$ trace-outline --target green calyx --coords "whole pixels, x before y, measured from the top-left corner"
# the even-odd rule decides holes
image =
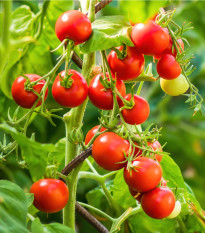
[[[65,76],[66,77],[62,77],[60,74],[60,85],[65,88],[67,88],[67,89],[71,87],[73,82],[73,79],[71,78],[73,74],[70,74],[66,73]]]

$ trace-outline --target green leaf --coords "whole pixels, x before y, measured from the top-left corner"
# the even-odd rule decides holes
[[[28,233],[28,231],[26,228],[26,222],[27,206],[27,202],[25,194],[21,188],[15,184],[9,181],[3,180],[1,180],[0,183],[0,232],[8,233],[12,232],[13,233]]]
[[[40,218],[35,218],[33,222],[32,223],[31,228],[31,232],[34,233],[44,233],[43,227],[43,223],[42,225],[39,219]]]
[[[11,134],[12,136],[16,141],[20,147],[22,156],[23,158],[26,162],[29,170],[34,181],[39,179],[44,175],[47,164],[48,153],[54,151],[54,149],[55,149],[53,144],[43,144],[33,141],[22,134],[18,133],[16,133],[16,130],[7,124],[5,123],[4,123],[0,125],[0,128]]]
[[[119,1],[119,7],[120,11],[124,13],[127,17],[128,16],[131,21],[135,23],[140,22],[145,22],[148,18],[152,17],[158,12],[160,7],[164,7],[169,5],[167,4],[171,1],[166,0],[154,1],[150,0],[142,1],[132,1],[123,0]]]
[[[105,16],[95,20],[92,24],[92,27],[93,31],[91,36],[88,41],[87,41],[82,45],[80,49],[82,53],[90,53],[101,50],[105,50],[113,47],[117,47],[123,44],[124,43],[129,46],[133,46],[133,44],[129,36],[129,35],[131,28],[129,24],[127,22],[125,17],[123,16]]]
[[[29,207],[33,204],[34,196],[32,193],[26,193],[27,203],[27,207]]]

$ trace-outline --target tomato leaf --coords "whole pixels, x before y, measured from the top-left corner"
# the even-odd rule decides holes
[[[30,232],[26,229],[26,221],[27,207],[27,203],[25,194],[21,188],[15,184],[9,181],[3,180],[1,180],[0,183],[0,232],[9,232],[16,233],[20,232],[22,233],[26,233]]]
[[[87,41],[81,46],[80,51],[83,53],[90,53],[101,50],[105,50],[113,47],[117,47],[123,44],[124,43],[129,46],[133,46],[133,44],[129,36],[130,30],[131,30],[131,26],[126,22],[126,18],[123,16],[105,16],[95,20],[92,24],[92,27],[93,31],[91,36],[88,41]]]

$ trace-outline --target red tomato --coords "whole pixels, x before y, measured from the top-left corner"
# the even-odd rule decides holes
[[[15,102],[19,105],[24,108],[32,108],[32,107],[37,99],[39,97],[31,91],[27,91],[24,89],[26,80],[24,77],[21,76],[17,78],[12,85],[12,96]],[[37,92],[40,93],[42,89],[45,84],[45,80],[40,80],[34,87],[33,85],[33,89]],[[41,78],[39,75],[33,74],[25,74],[25,76],[27,76],[31,82],[35,81]],[[48,89],[46,89],[45,98],[46,100],[48,93]],[[40,99],[36,106],[37,107],[41,105],[41,101]]]
[[[68,201],[69,197],[69,192],[67,187],[65,183],[57,179],[53,179],[49,178],[51,179],[42,179],[36,182],[31,186],[30,193],[34,193],[34,206],[41,211],[48,213],[54,213],[59,211],[64,208]]]
[[[177,54],[177,52],[175,48],[173,49],[172,50],[173,46],[173,42],[171,38],[171,36],[169,36],[169,44],[168,46],[162,54],[158,54],[153,57],[158,60],[165,54],[170,54],[174,56],[175,58]],[[184,49],[184,44],[182,40],[180,39],[178,39],[178,41],[182,48],[183,51]],[[178,50],[179,48],[179,50],[181,54],[181,50],[178,44],[177,45]]]
[[[140,192],[136,191],[130,187],[128,186],[130,193],[138,202],[141,202],[141,200],[143,193],[138,193]]]
[[[181,68],[179,64],[176,60],[175,57],[169,54],[164,54],[158,62],[156,67],[157,69],[157,71],[160,77],[165,79],[170,80],[177,78],[181,73]]]
[[[146,121],[149,115],[150,111],[149,105],[147,101],[143,98],[137,95],[134,95],[134,102],[135,104],[132,109],[123,109],[122,112],[123,117],[126,123],[133,125],[136,124],[141,124]],[[124,98],[125,100],[129,101],[131,98],[131,94],[127,94]],[[123,105],[121,102],[120,107],[124,106]]]
[[[97,164],[103,168],[110,171],[118,170],[122,168],[127,164],[125,163],[120,163],[126,160],[125,159],[124,153],[126,153],[128,157],[129,149],[130,145],[128,141],[122,138],[118,135],[112,132],[106,132],[97,137],[93,143],[92,152],[93,157]]]
[[[73,40],[76,44],[79,44],[85,42],[90,36],[92,32],[92,28],[91,23],[88,17],[81,12],[77,10],[70,10],[66,12],[65,12],[58,18],[56,22],[55,29],[56,34],[60,41],[64,41],[62,40],[67,39]]]
[[[128,186],[135,190],[139,192],[146,192],[154,188],[159,184],[162,177],[162,169],[159,163],[156,161],[150,158],[144,157],[137,157],[132,163],[133,168],[126,168],[125,166],[124,173],[124,179]]]
[[[117,57],[117,55],[115,51],[111,51],[109,55],[108,56],[108,61],[112,74],[118,78],[118,79],[125,80],[131,80],[137,78],[142,72],[144,68],[145,63],[143,54],[137,52],[136,48],[134,47],[128,47],[127,45],[127,56],[122,60]],[[119,47],[120,52],[121,51],[123,50],[123,46]]]
[[[132,40],[138,52],[142,53],[146,55],[153,55],[162,53],[167,47],[169,43],[169,36],[166,30],[165,30],[160,26],[153,21],[151,20],[146,23],[145,24],[141,23],[135,25],[132,30],[131,37]]]
[[[153,147],[151,148],[155,151],[162,151],[161,144],[157,141],[156,141],[152,143],[148,142],[148,146]],[[155,154],[155,159],[159,162],[161,162],[163,156],[158,154]]]
[[[103,73],[100,73],[94,77],[90,83],[88,92],[89,98],[93,105],[95,105],[97,108],[105,110],[111,110],[113,107],[113,97],[112,90],[110,89],[105,89],[105,87],[101,84],[100,80],[100,76],[104,77]],[[116,87],[123,97],[124,97],[126,93],[126,89],[125,85],[123,81],[117,79],[116,83]],[[107,77],[109,77],[108,73],[106,73]],[[118,103],[120,99],[118,97]],[[114,80],[114,77],[113,78]]]
[[[97,132],[98,131],[99,125],[98,125],[94,127],[90,130],[88,132],[85,138],[85,144],[86,146]],[[107,129],[103,127],[101,127],[100,132],[102,132]]]
[[[62,79],[65,77],[65,71],[63,71],[57,75],[57,76],[53,84],[52,91],[53,96],[56,102],[60,104],[62,106],[71,108],[74,107],[81,105],[85,100],[87,96],[88,92],[88,87],[86,81],[82,75],[78,72],[74,70],[70,69],[68,73],[69,75],[72,74],[71,78],[73,81],[73,82],[70,88],[66,88],[62,86],[61,87],[60,79],[60,75]]]
[[[158,187],[148,192],[144,193],[141,200],[141,204],[142,208],[147,215],[151,217],[156,219],[160,219],[165,218],[171,214],[175,206],[175,197],[173,193],[169,188],[163,187]]]

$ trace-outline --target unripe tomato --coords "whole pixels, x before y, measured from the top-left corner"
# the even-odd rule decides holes
[[[70,10],[66,12],[65,12],[58,18],[56,22],[55,29],[56,34],[60,41],[64,41],[62,40],[67,39],[73,40],[76,44],[79,44],[85,42],[90,36],[92,32],[92,28],[91,23],[88,17],[81,12],[77,10]]]
[[[124,179],[128,186],[135,190],[139,192],[146,192],[154,188],[159,184],[162,177],[162,169],[159,163],[156,161],[150,158],[144,157],[137,157],[132,163],[132,167],[130,168],[126,168],[125,166],[124,173]]]
[[[93,105],[95,105],[97,108],[105,110],[111,110],[113,107],[113,94],[111,88],[107,89],[101,84],[100,80],[100,76],[103,77],[104,77],[103,73],[100,73],[94,77],[90,83],[88,92],[89,98]],[[116,87],[123,97],[124,97],[126,93],[126,89],[125,85],[123,81],[117,79],[116,82]],[[118,97],[117,96],[118,102],[120,102],[120,98]],[[110,74],[106,73],[106,76],[109,77],[109,75]],[[114,76],[113,79],[115,79]]]
[[[147,101],[143,98],[137,95],[134,95],[134,105],[132,109],[123,109],[122,112],[123,117],[126,123],[133,125],[136,124],[141,124],[146,121],[149,115],[150,111],[149,105]],[[125,100],[130,101],[131,99],[131,94],[127,94],[124,98]],[[123,105],[123,103],[120,103],[120,107],[124,106]]]
[[[65,71],[60,72],[57,76],[53,84],[52,89],[52,93],[55,100],[58,103],[62,106],[72,108],[80,105],[84,102],[87,97],[88,91],[88,87],[86,81],[82,75],[78,72],[74,70],[70,69],[68,72],[68,75],[73,75],[70,77],[73,81],[71,87],[67,88],[63,87],[60,82],[65,76]]]
[[[128,186],[130,193],[138,202],[141,202],[141,199],[143,195],[143,193],[138,193],[140,192],[136,191],[130,187]]]
[[[158,219],[162,219],[168,217],[172,212],[174,208],[175,204],[175,197],[173,193],[169,188],[163,187],[158,187],[148,192],[144,193],[141,200],[141,204],[142,208],[147,215],[153,218]]]
[[[181,210],[181,204],[178,200],[175,202],[175,206],[174,209],[171,214],[166,218],[171,219],[172,219],[176,217],[180,214]]]
[[[142,72],[144,68],[145,63],[143,54],[137,52],[136,48],[134,47],[128,47],[127,45],[127,56],[122,60],[117,57],[117,53],[115,51],[111,51],[109,55],[108,56],[108,62],[113,76],[115,76],[119,79],[124,80],[131,80],[137,78]],[[123,46],[121,46],[120,48],[119,46],[119,51],[122,51],[123,50]]]
[[[168,46],[162,54],[158,54],[153,57],[158,60],[165,54],[170,54],[174,56],[175,58],[177,54],[176,48],[175,50],[175,46],[173,50],[172,47],[173,49],[173,42],[171,36],[169,36],[169,44]],[[182,48],[183,51],[184,49],[184,44],[182,40],[183,39],[179,39],[176,41],[178,41]],[[182,52],[178,44],[177,45],[178,50],[179,48],[180,53]]]
[[[152,143],[148,142],[148,146],[153,147],[151,148],[155,151],[162,151],[161,144],[157,141],[156,141]],[[160,162],[161,162],[163,156],[158,154],[154,154],[156,155],[154,156],[157,161]]]
[[[121,163],[126,160],[125,159],[124,152],[128,157],[129,149],[130,145],[128,141],[122,138],[118,135],[112,132],[106,132],[97,137],[93,143],[92,152],[93,157],[97,164],[103,168],[110,171],[118,170],[122,168],[127,164],[125,163]]]
[[[141,23],[135,25],[132,30],[131,37],[132,40],[138,52],[142,53],[146,55],[150,55],[161,54],[167,47],[169,43],[169,36],[166,30],[165,30],[160,26],[153,21],[151,20],[146,23],[145,24]]]
[[[85,138],[85,144],[86,146],[97,132],[99,127],[99,125],[98,125],[94,127],[90,130],[88,132]],[[102,126],[99,132],[102,132],[107,129],[103,127]]]
[[[31,186],[30,193],[34,193],[34,206],[41,211],[48,213],[54,213],[59,211],[64,208],[68,201],[69,197],[69,192],[67,187],[65,183],[57,179],[53,179],[49,178],[50,179],[42,179],[36,182]]]
[[[175,57],[169,54],[164,54],[158,62],[156,67],[157,69],[157,71],[160,77],[165,79],[170,80],[177,78],[181,73],[181,68],[179,64],[176,60]]]
[[[183,94],[189,89],[189,85],[185,77],[182,74],[177,77],[177,78],[172,80],[160,79],[160,85],[162,89],[167,95],[174,96],[178,96]]]
[[[24,77],[20,76],[13,82],[12,87],[12,96],[15,102],[19,105],[24,108],[32,108],[32,107],[37,99],[38,97],[34,92],[25,90],[25,84],[26,80]],[[33,86],[33,89],[38,93],[40,93],[42,89],[45,84],[45,80],[42,80],[37,83],[37,84]],[[33,82],[41,78],[39,75],[33,74],[25,74],[25,76],[27,76],[31,82]],[[36,106],[36,107],[40,106],[42,101],[40,100],[39,100]],[[48,93],[48,89],[47,87],[44,101],[47,97]]]

